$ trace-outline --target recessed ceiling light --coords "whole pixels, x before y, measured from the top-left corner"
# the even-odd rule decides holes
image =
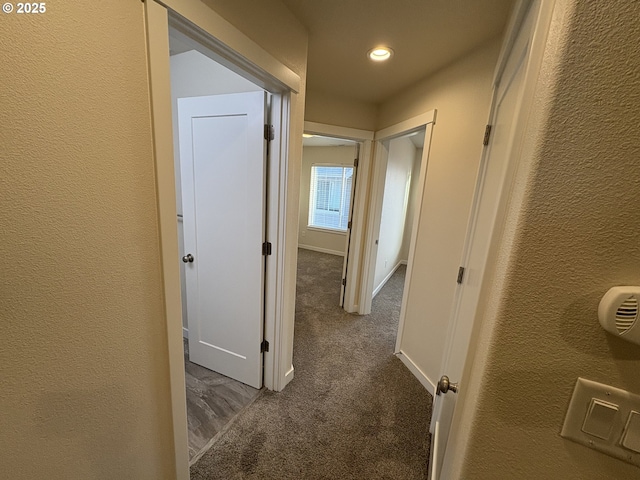
[[[371,59],[375,61],[383,61],[389,59],[393,54],[393,50],[388,47],[381,46],[371,49],[366,55]]]

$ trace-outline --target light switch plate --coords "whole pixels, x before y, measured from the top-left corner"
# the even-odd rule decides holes
[[[625,448],[634,452],[640,453],[640,412],[632,411],[627,420],[621,443]]]
[[[601,439],[607,440],[611,437],[611,433],[613,425],[619,412],[618,405],[603,401],[596,398],[592,398],[582,427],[582,431],[592,436],[595,436]]]
[[[640,466],[640,454],[622,446],[623,435],[628,435],[625,429],[632,411],[640,412],[640,396],[620,389],[582,378],[578,378],[570,403],[561,433],[563,437],[629,463]],[[593,405],[608,405],[617,406],[618,411],[613,414],[602,416],[595,411],[598,416],[595,420],[600,424],[593,433],[603,431],[601,423],[611,421],[610,434],[605,438],[589,434],[583,430],[585,425],[590,425],[589,414],[594,412]]]

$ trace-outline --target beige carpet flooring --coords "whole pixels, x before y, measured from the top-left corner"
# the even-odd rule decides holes
[[[295,378],[281,393],[266,392],[240,413],[231,426],[190,470],[193,480],[214,479],[426,479],[429,448],[428,428],[431,412],[431,396],[393,354],[404,279],[404,267],[398,270],[374,300],[373,314],[365,316],[350,315],[338,307],[342,257],[299,249],[294,355]]]

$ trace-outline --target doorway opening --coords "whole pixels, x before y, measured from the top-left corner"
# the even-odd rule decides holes
[[[375,240],[375,257],[371,298],[375,298],[382,288],[393,278],[400,300],[403,295],[411,241],[418,198],[418,183],[422,161],[425,135],[425,129],[422,128],[380,143],[381,153],[378,166],[383,180],[379,218],[378,236]]]
[[[172,113],[176,187],[176,203],[179,251],[182,258],[180,266],[189,459],[191,465],[202,456],[229,422],[258,396],[262,383],[262,352],[257,347],[264,337],[264,288],[265,261],[259,246],[266,241],[266,157],[267,141],[264,137],[264,125],[270,125],[268,106],[270,94],[254,83],[235,73],[197,50],[186,35],[170,26],[169,31]]]
[[[355,140],[305,133],[303,137],[303,151],[300,184],[298,249],[317,252],[314,258],[319,259],[329,255],[341,257],[342,275],[337,270],[335,279],[340,289],[335,299],[341,307],[344,303],[344,289],[346,282],[347,263],[351,232],[354,194],[358,179],[357,169],[361,144]],[[311,254],[301,253],[305,258]],[[335,258],[327,261],[338,262]]]
[[[417,368],[400,350],[409,293],[411,289],[416,242],[420,228],[429,228],[420,224],[432,129],[435,123],[436,111],[432,110],[376,132],[375,154],[372,162],[371,185],[366,231],[361,251],[362,267],[359,297],[360,301],[359,314],[371,314],[373,298],[384,284],[392,278],[396,271],[400,277],[406,261],[402,295],[394,352],[421,381],[427,390],[431,390],[418,373]]]
[[[184,116],[193,119],[187,129],[192,139],[179,145],[181,150],[187,144],[191,151],[181,153],[181,187],[184,187],[184,157],[198,171],[204,165],[203,173],[215,163],[199,162],[202,152],[211,151],[221,157],[243,153],[258,161],[260,168],[248,168],[246,159],[239,162],[251,176],[261,178],[260,196],[256,203],[260,220],[251,222],[260,234],[257,245],[259,278],[250,280],[259,286],[260,302],[250,320],[259,334],[251,333],[251,351],[243,352],[241,346],[223,347],[207,340],[213,333],[197,321],[194,333],[191,311],[187,308],[189,340],[195,335],[201,345],[208,344],[238,361],[257,359],[258,370],[253,379],[241,381],[280,391],[293,376],[286,340],[294,327],[285,314],[285,252],[292,247],[285,242],[292,237],[286,230],[290,134],[291,102],[300,88],[300,77],[262,50],[232,27],[218,28],[220,19],[204,5],[176,5],[174,10],[152,0],[145,3],[154,150],[168,348],[176,475],[181,480],[189,479],[189,457],[185,384],[185,371],[180,272],[180,258],[192,272],[199,272],[198,263],[215,263],[216,257],[222,258],[225,249],[199,249],[197,253],[181,251],[179,247],[177,198],[182,198],[184,231],[187,232],[187,213],[184,192],[176,196],[176,167],[173,152],[174,131],[171,86],[170,35],[179,39],[176,55],[193,49],[255,85],[253,91],[223,95],[260,97],[259,107],[239,114],[230,107],[221,114],[202,113],[199,109],[211,105],[213,95],[208,95],[205,102],[183,99],[186,104]],[[192,196],[218,194],[225,186],[215,189],[199,183],[200,176],[190,171]],[[230,198],[215,214],[230,212],[238,200],[228,188],[224,193]],[[216,292],[199,286],[195,296],[187,293],[187,306],[194,297],[198,300]],[[246,342],[247,332],[234,328],[229,334],[232,341]],[[245,132],[259,130],[259,141],[245,142]],[[241,263],[246,260],[235,252],[223,259],[229,263],[235,259]],[[191,209],[202,213],[202,201],[193,199]],[[241,174],[225,171],[219,177],[236,179]],[[220,139],[231,142],[220,151],[215,147]],[[243,215],[229,214],[226,221],[243,220]],[[264,122],[269,93],[270,123]],[[235,281],[234,293],[242,292],[244,286]],[[264,158],[266,139],[272,140],[268,143],[269,161]],[[224,227],[233,232],[243,227],[231,224]],[[232,127],[218,125],[224,116]],[[185,249],[192,247],[185,233]],[[234,306],[257,302],[235,302]],[[217,128],[210,129],[211,135],[205,134],[214,123]],[[216,108],[228,108],[218,102]],[[222,166],[227,170],[231,161]],[[242,271],[243,264],[235,270]]]

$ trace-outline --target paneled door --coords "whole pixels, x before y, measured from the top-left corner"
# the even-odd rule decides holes
[[[185,261],[190,361],[257,388],[261,388],[263,356],[261,349],[264,326],[264,287],[265,265],[262,246],[265,240],[266,156],[267,145],[264,133],[266,118],[266,92],[257,92],[178,99],[181,178],[183,208],[184,242],[183,263]]]

